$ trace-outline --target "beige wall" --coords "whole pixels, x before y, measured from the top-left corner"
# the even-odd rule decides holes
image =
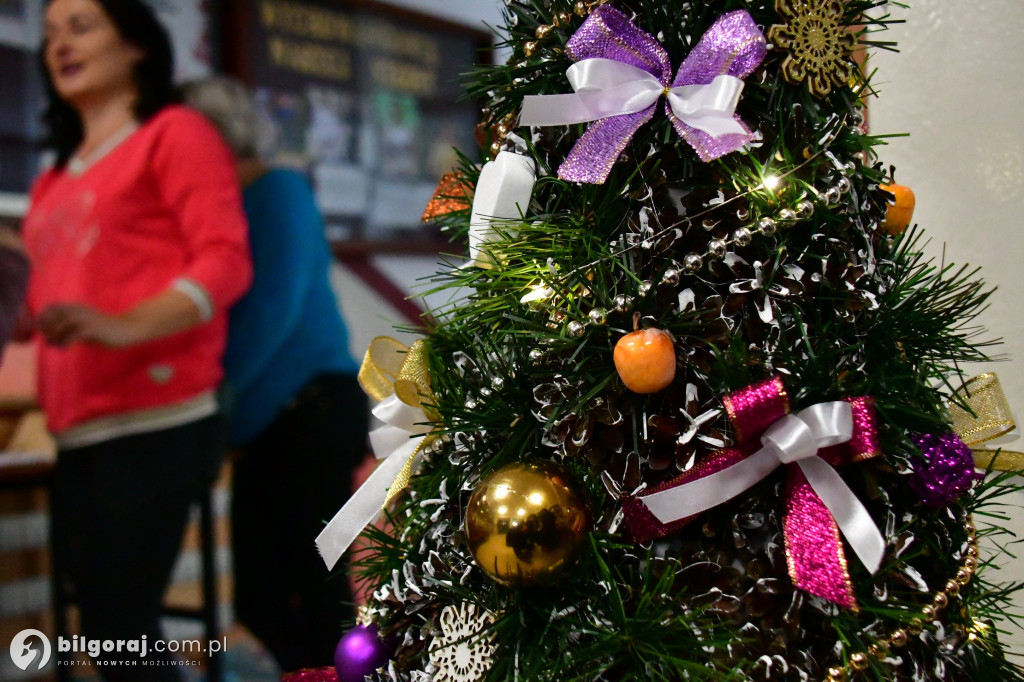
[[[1024,315],[1022,311],[1024,280],[1021,205],[1024,201],[1024,144],[1020,128],[1024,107],[1024,4],[1017,0],[911,0],[912,11],[893,8],[894,13],[908,22],[889,31],[892,38],[901,44],[900,55],[878,51],[871,58],[881,96],[870,103],[872,132],[878,134],[907,132],[911,137],[894,139],[881,153],[884,161],[896,165],[899,182],[913,187],[917,198],[916,219],[932,238],[931,252],[940,258],[945,245],[947,260],[980,266],[987,282],[1000,287],[982,321],[995,337],[1004,337],[1008,362],[980,367],[966,367],[965,372],[996,371],[1018,415],[1024,414]],[[1002,575],[1004,580],[1024,579],[1024,556],[1004,563]],[[1014,517],[1009,525],[1020,535],[1024,532],[1021,510],[1024,494],[1012,500],[1018,506],[1007,511]],[[1012,638],[1015,651],[1024,655],[1024,633],[1018,630]],[[1020,440],[1008,447],[1024,449]],[[1024,611],[1024,594],[1016,602]]]

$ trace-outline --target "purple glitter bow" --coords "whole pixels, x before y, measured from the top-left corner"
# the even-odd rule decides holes
[[[627,113],[603,112],[600,103],[591,109],[602,113],[582,119],[595,121],[574,147],[558,172],[560,179],[601,185],[606,179],[614,163],[639,128],[653,118],[659,96],[667,94],[666,112],[680,136],[707,162],[739,149],[751,140],[751,132],[733,112],[745,77],[757,68],[766,55],[766,40],[748,13],[742,10],[731,12],[720,17],[686,58],[671,82],[671,63],[665,49],[650,35],[640,29],[622,12],[605,4],[595,9],[566,45],[566,52],[576,63],[571,70],[587,60],[608,60],[639,69],[658,80],[662,88],[654,90],[654,102],[644,108]],[[687,123],[677,114],[682,97],[695,96],[697,101],[691,105],[699,116],[702,106],[726,112],[735,122],[730,131],[713,134]],[[539,101],[573,96],[554,95],[526,97],[521,120],[522,125],[563,125],[532,113],[542,105]],[[619,93],[641,83],[645,93],[631,101],[649,101],[651,78],[633,83],[614,82],[608,92]],[[716,103],[709,105],[709,95],[698,92],[718,79],[725,88],[715,93]],[[601,95],[585,88],[577,93],[584,106],[598,101]]]

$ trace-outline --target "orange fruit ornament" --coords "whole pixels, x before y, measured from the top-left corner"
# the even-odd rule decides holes
[[[672,336],[667,331],[654,328],[649,328],[631,332],[620,339],[615,346],[613,356],[616,369],[627,388],[636,393],[643,394],[654,393],[667,387],[674,380],[676,368],[676,358]]]
[[[883,227],[888,233],[895,236],[903,233],[911,223],[916,201],[914,193],[909,187],[896,184],[882,184],[880,188],[894,195],[895,200],[888,205]]]

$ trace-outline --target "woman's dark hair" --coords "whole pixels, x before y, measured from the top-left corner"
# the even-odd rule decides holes
[[[134,114],[139,123],[145,122],[166,106],[180,101],[180,95],[173,82],[174,63],[172,46],[168,34],[151,9],[141,0],[95,0],[110,18],[121,38],[144,53],[143,59],[134,67],[134,78],[138,93]],[[56,150],[58,168],[66,164],[83,139],[83,127],[78,113],[57,94],[45,63],[45,41],[39,54],[49,104],[42,117],[49,133],[43,145]]]

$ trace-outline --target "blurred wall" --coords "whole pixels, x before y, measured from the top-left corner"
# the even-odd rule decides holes
[[[350,349],[355,358],[361,359],[370,340],[379,335],[390,335],[409,343],[415,336],[393,330],[395,324],[408,324],[401,315],[373,290],[344,268],[338,266],[334,273],[334,282],[341,296],[341,304],[350,328]],[[480,29],[484,24],[494,27],[502,25],[502,3],[498,0],[386,0],[385,3],[428,14]],[[427,286],[422,280],[436,272],[436,258],[432,256],[381,255],[371,258],[374,265],[414,296]],[[437,298],[428,301],[429,305],[439,305],[444,301]],[[504,60],[503,54],[497,53],[495,59]]]
[[[1020,205],[1024,200],[1024,143],[1019,129],[1024,100],[1024,2],[1003,0],[911,0],[911,11],[893,7],[894,14],[907,21],[880,38],[897,40],[901,54],[876,51],[870,62],[881,97],[869,102],[872,133],[910,133],[910,137],[893,139],[881,152],[884,162],[896,165],[898,182],[913,187],[918,201],[915,217],[931,239],[930,252],[940,259],[945,246],[946,260],[980,266],[987,282],[999,288],[981,319],[993,337],[1002,337],[1009,362],[963,368],[970,376],[985,371],[996,371],[1018,416],[1024,415],[1024,322],[1020,300],[1024,292],[1024,239],[1021,235]],[[1009,525],[1019,536],[1024,532],[1024,495],[1016,495]],[[1004,559],[1003,580],[1024,580],[1024,559]],[[1017,630],[1012,637],[1016,652],[1024,656],[1024,632]],[[1024,595],[1018,593],[1017,608],[1024,613]],[[1007,446],[1019,450],[1024,447],[1020,440]]]

